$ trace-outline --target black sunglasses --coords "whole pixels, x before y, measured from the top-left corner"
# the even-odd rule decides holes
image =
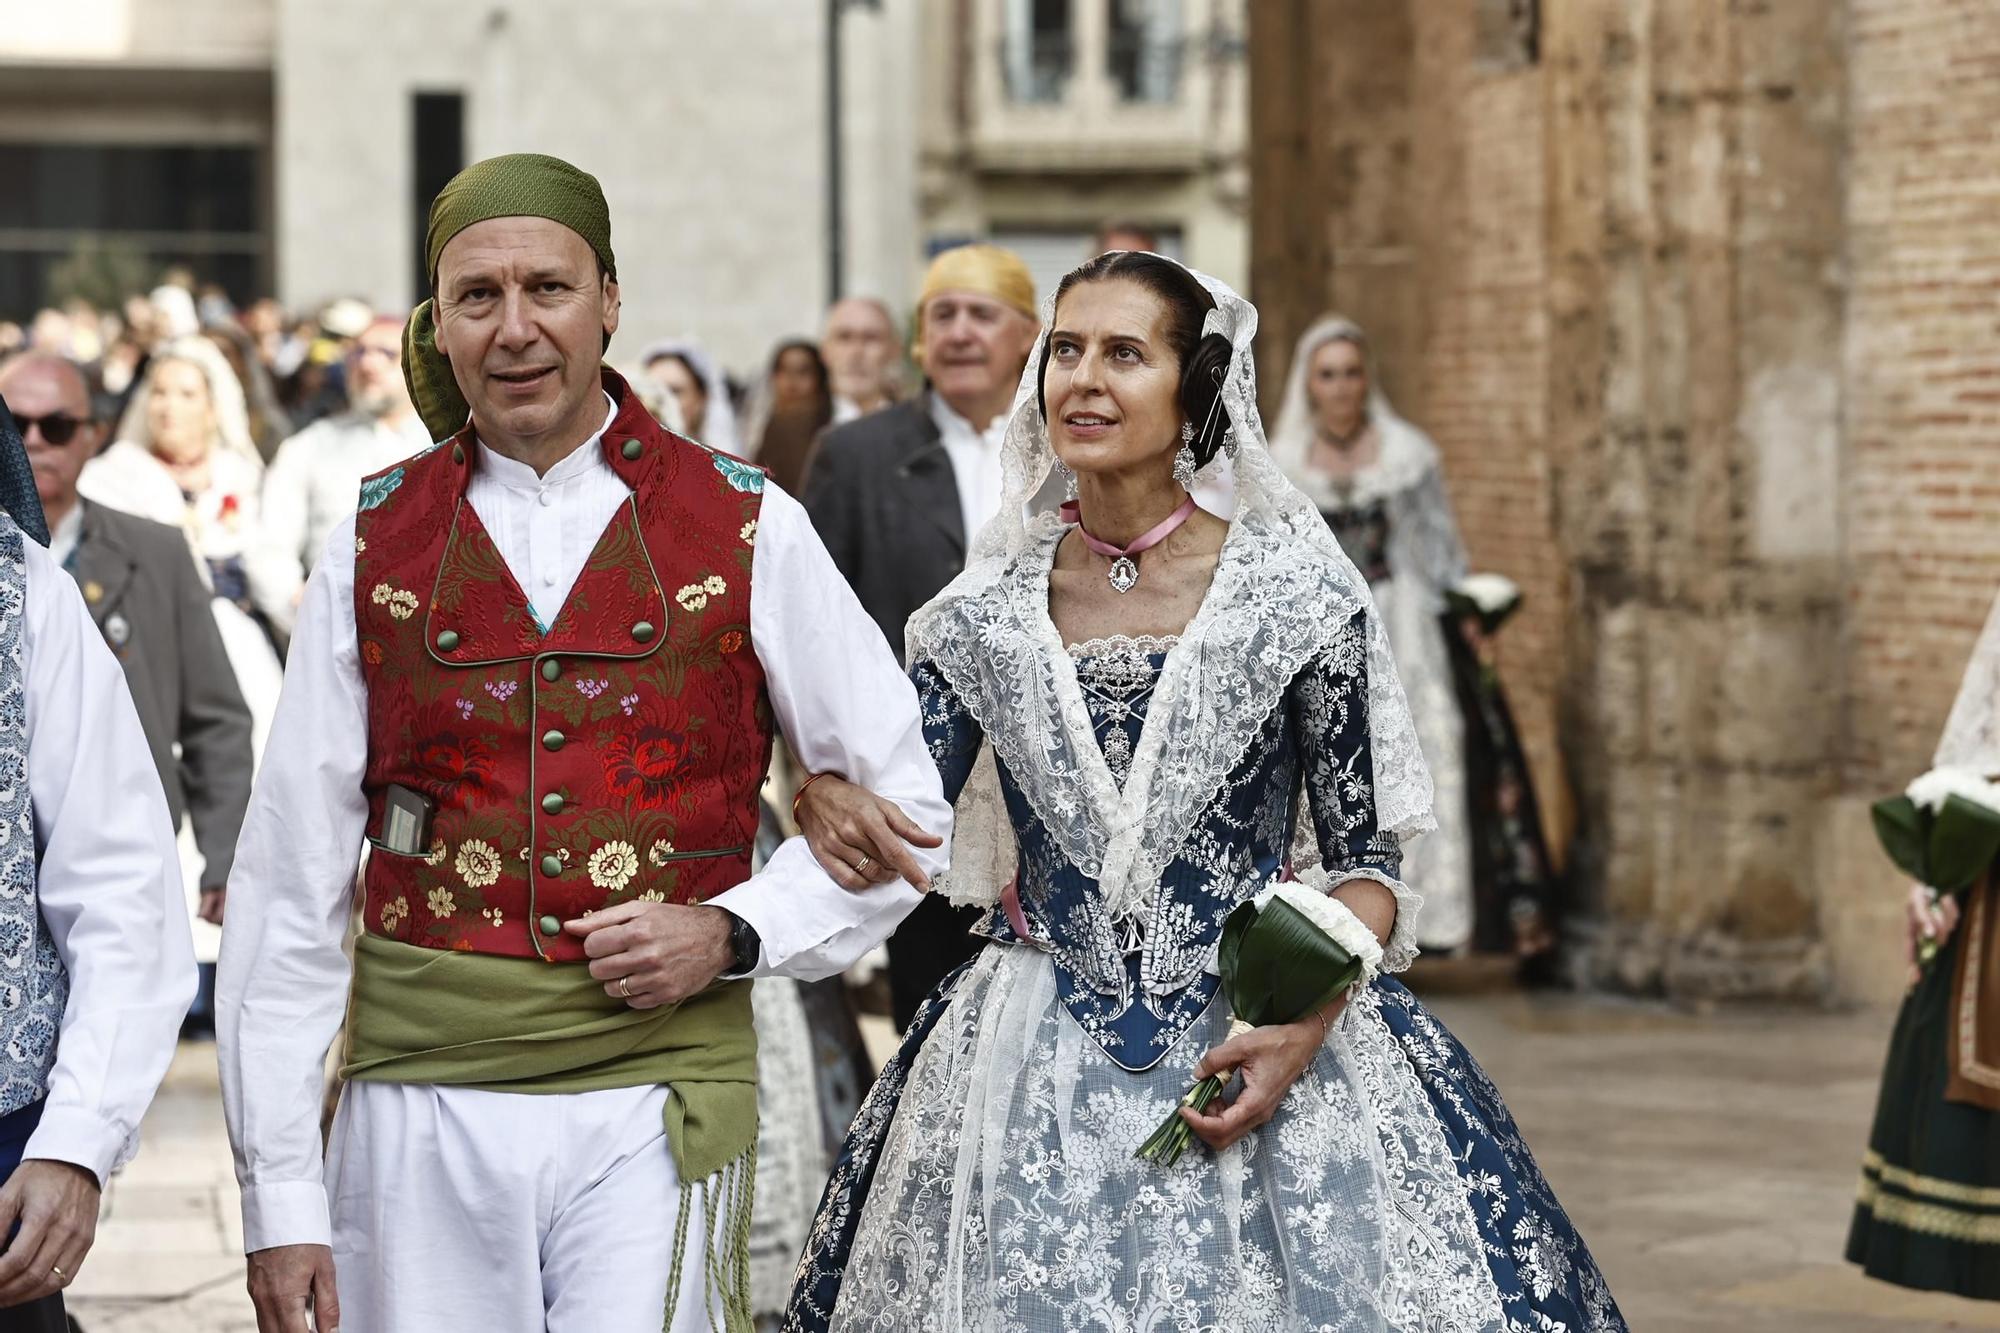
[[[33,417],[16,414],[16,420],[25,440],[31,428],[39,428],[42,439],[51,445],[60,447],[69,443],[79,428],[87,424],[90,418],[78,418],[59,411],[38,417]]]

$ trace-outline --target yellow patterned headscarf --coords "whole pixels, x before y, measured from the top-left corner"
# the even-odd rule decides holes
[[[914,355],[921,357],[923,338],[923,308],[933,296],[946,291],[968,291],[992,297],[1017,310],[1032,322],[1039,322],[1033,278],[1024,262],[1013,251],[989,244],[969,244],[940,252],[928,268],[918,303]]]
[[[493,218],[518,216],[539,217],[559,222],[585,239],[611,276],[616,275],[608,207],[597,178],[565,161],[541,154],[521,153],[488,158],[461,171],[437,194],[429,213],[425,264],[434,284],[439,257],[449,240],[468,227]],[[437,348],[433,302],[428,298],[416,307],[404,332],[403,371],[413,402],[433,439],[443,439],[462,428],[470,411],[446,359]]]

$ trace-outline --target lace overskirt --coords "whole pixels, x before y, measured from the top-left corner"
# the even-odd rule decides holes
[[[1214,1005],[1167,1060],[1142,1074],[1120,1069],[1085,1038],[1059,1001],[1048,958],[1029,948],[992,946],[932,997],[864,1107],[831,1179],[805,1252],[786,1327],[807,1330],[1434,1330],[1462,1333],[1622,1333],[1625,1327],[1593,1262],[1556,1202],[1491,1085],[1457,1043],[1391,979],[1357,993],[1313,1067],[1294,1085],[1272,1122],[1221,1155],[1196,1148],[1171,1170],[1138,1161],[1132,1154],[1185,1090],[1199,1053],[1226,1036],[1227,1017]]]

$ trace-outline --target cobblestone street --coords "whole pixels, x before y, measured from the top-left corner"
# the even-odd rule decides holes
[[[1433,1004],[1498,1080],[1564,1202],[1598,1255],[1636,1333],[1928,1333],[1950,1329],[2000,1329],[2000,1307],[1908,1292],[1866,1280],[1838,1260],[1890,1014],[1880,1010],[1840,1014],[1747,1008],[1698,1015],[1614,1000],[1491,995],[1438,997]],[[89,1333],[229,1333],[255,1328],[242,1286],[236,1197],[208,1047],[184,1047],[147,1127],[145,1150],[114,1186],[92,1258],[73,1289],[73,1309]]]

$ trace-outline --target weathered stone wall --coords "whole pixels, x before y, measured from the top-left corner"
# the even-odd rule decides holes
[[[1707,0],[1542,0],[1534,58],[1494,60],[1494,7],[1480,0],[1404,6],[1281,0],[1253,8],[1253,276],[1274,337],[1266,380],[1281,372],[1292,335],[1318,308],[1340,306],[1376,330],[1397,401],[1439,440],[1474,560],[1520,578],[1534,601],[1504,645],[1504,668],[1545,794],[1569,781],[1577,823],[1570,859],[1584,899],[1579,957],[1589,979],[1680,994],[1892,994],[1898,985],[1895,877],[1872,844],[1865,805],[1924,764],[2000,575],[2000,227],[2000,11],[1974,0],[1806,0],[1780,5]]]
[[[1824,810],[1823,930],[1844,991],[1885,997],[1900,990],[1896,877],[1865,833],[1866,802],[1899,786],[1928,762],[1966,658],[2000,584],[2000,135],[2000,10],[1982,0],[1849,0],[1849,113],[1846,238],[1849,285],[1844,364],[1845,506],[1847,585],[1844,796]]]

